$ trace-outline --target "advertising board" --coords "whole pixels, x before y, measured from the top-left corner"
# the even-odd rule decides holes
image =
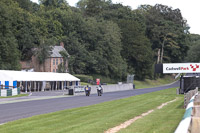
[[[166,63],[164,64],[163,65],[163,73],[200,73],[200,67],[199,69],[200,63]]]
[[[85,92],[84,87],[85,86],[74,86],[74,92],[76,93],[80,93]]]

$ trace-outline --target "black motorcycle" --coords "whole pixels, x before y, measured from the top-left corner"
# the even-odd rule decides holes
[[[102,96],[103,90],[101,89],[102,90],[97,89],[97,92],[98,96]]]

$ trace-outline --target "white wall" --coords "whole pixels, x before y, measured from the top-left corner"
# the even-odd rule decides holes
[[[131,83],[127,83],[129,84],[121,84],[107,85],[100,85],[103,87],[103,91],[104,93],[107,92],[113,92],[120,91],[129,90],[133,90],[133,84]],[[97,88],[95,88],[99,85],[92,85],[90,86],[91,88],[91,94],[97,94]],[[73,95],[85,95],[85,92],[78,92],[80,93],[76,93]]]

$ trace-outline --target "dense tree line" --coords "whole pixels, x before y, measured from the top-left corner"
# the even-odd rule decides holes
[[[188,62],[200,62],[200,35],[196,34],[190,34],[189,36],[190,42],[189,46],[190,48],[187,55],[186,60]]]
[[[39,4],[33,3],[29,0],[0,0],[0,69],[12,69],[16,70],[20,69],[19,60],[29,60],[34,53],[32,52],[31,48],[44,48],[39,52],[41,63],[47,55],[41,51],[47,51],[48,47],[62,41],[65,43],[65,47],[70,56],[69,61],[69,65],[70,73],[75,74],[99,75],[119,80],[125,79],[127,74],[135,74],[137,79],[153,78],[154,68],[154,63],[175,62],[183,62],[189,48],[189,44],[192,40],[189,33],[189,27],[186,20],[184,20],[179,9],[173,9],[167,6],[161,5],[149,6],[151,5],[141,5],[137,10],[132,10],[131,7],[120,4],[113,4],[111,0],[81,0],[77,3],[77,7],[70,7],[66,0],[40,0]]]

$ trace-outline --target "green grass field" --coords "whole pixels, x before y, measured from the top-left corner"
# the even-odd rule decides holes
[[[150,110],[155,108],[163,103],[170,101],[178,97],[177,101],[166,106],[162,110],[157,110],[151,114],[137,121],[129,127],[121,132],[141,132],[139,133],[159,132],[163,131],[167,133],[172,133],[175,129],[181,120],[184,113],[183,104],[183,95],[176,95],[176,88],[171,88],[173,89],[169,89],[147,94],[132,97],[103,103],[89,106],[85,107],[77,108],[41,115],[36,116],[15,121],[5,124],[0,126],[0,132],[3,133],[67,133],[102,133],[108,129],[118,125],[123,122]]]

